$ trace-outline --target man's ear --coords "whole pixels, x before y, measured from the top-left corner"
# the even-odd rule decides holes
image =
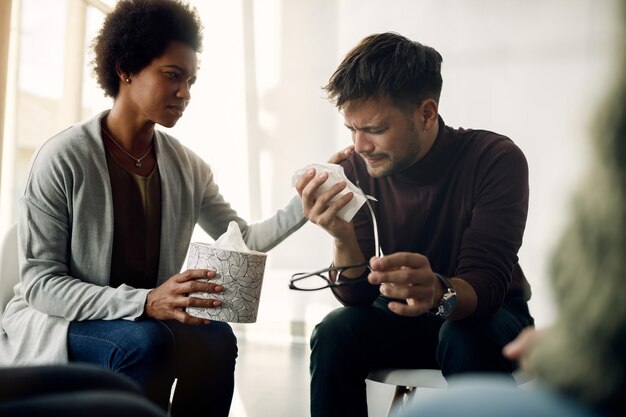
[[[438,104],[435,100],[431,99],[425,99],[418,108],[416,112],[419,119],[419,123],[423,126],[425,130],[431,129],[438,124]]]

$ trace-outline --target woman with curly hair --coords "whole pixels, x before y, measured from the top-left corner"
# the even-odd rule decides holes
[[[217,293],[224,290],[222,286],[196,279],[215,277],[214,270],[181,270],[195,225],[199,224],[213,239],[223,234],[232,220],[238,223],[247,246],[258,251],[268,251],[305,223],[298,196],[267,220],[251,225],[237,215],[219,192],[209,165],[170,135],[155,129],[156,124],[170,128],[178,122],[190,100],[190,91],[195,81],[201,44],[201,25],[195,9],[177,0],[120,0],[106,19],[94,43],[94,71],[105,94],[115,99],[112,108],[47,140],[36,153],[20,203],[18,227],[21,282],[2,316],[0,339],[0,363],[10,365],[55,364],[73,362],[94,364],[127,376],[139,383],[149,398],[166,409],[174,378],[178,379],[172,403],[172,413],[178,417],[196,415],[201,406],[205,415],[228,416],[234,385],[234,370],[237,353],[236,339],[228,323],[210,321],[187,315],[185,307],[219,308],[220,301],[187,296],[195,292]]]

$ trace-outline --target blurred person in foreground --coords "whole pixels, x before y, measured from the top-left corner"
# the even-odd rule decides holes
[[[610,417],[626,416],[626,293],[624,289],[626,274],[626,59],[625,49],[626,2],[622,2],[622,32],[618,45],[621,49],[619,78],[607,101],[603,102],[596,123],[591,168],[571,203],[571,216],[553,256],[551,274],[558,314],[555,324],[540,330],[528,329],[504,349],[504,354],[514,360],[519,360],[527,371],[537,377],[528,387],[517,388],[487,375],[468,376],[451,380],[450,389],[428,398],[416,395],[414,404],[402,417],[504,416],[511,417]]]

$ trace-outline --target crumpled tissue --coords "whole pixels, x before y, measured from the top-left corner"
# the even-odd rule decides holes
[[[213,247],[221,249],[246,253],[252,252],[247,246],[244,241],[239,227],[235,221],[231,221],[228,226],[227,231],[224,233],[214,242]]]
[[[328,178],[318,189],[314,195],[316,197],[329,190],[332,186],[341,181],[345,181],[348,185],[344,189],[331,200],[331,203],[337,200],[349,192],[353,192],[354,196],[350,202],[337,213],[338,216],[346,221],[350,222],[354,216],[366,201],[368,199],[376,200],[372,197],[367,195],[347,178],[341,165],[326,163],[312,163],[296,171],[292,178],[292,185],[295,186],[298,180],[310,169],[315,169],[316,173],[327,172]]]

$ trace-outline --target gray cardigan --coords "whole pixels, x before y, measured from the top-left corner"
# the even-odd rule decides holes
[[[18,227],[19,259],[21,282],[16,288],[16,294],[6,307],[0,323],[0,365],[67,363],[67,330],[70,321],[94,320],[137,319],[143,312],[148,289],[136,289],[126,285],[115,288],[109,286],[113,231],[113,204],[105,153],[100,133],[100,122],[106,111],[92,119],[63,131],[43,144],[33,159],[24,192],[20,199]],[[202,159],[171,136],[157,130],[155,148],[161,177],[162,199],[161,235],[158,284],[181,271],[196,222],[214,239],[225,232],[230,221],[237,221],[247,244],[253,250],[268,251],[305,223],[300,199],[296,195],[286,207],[264,221],[249,225],[241,219],[220,194],[210,168]]]

